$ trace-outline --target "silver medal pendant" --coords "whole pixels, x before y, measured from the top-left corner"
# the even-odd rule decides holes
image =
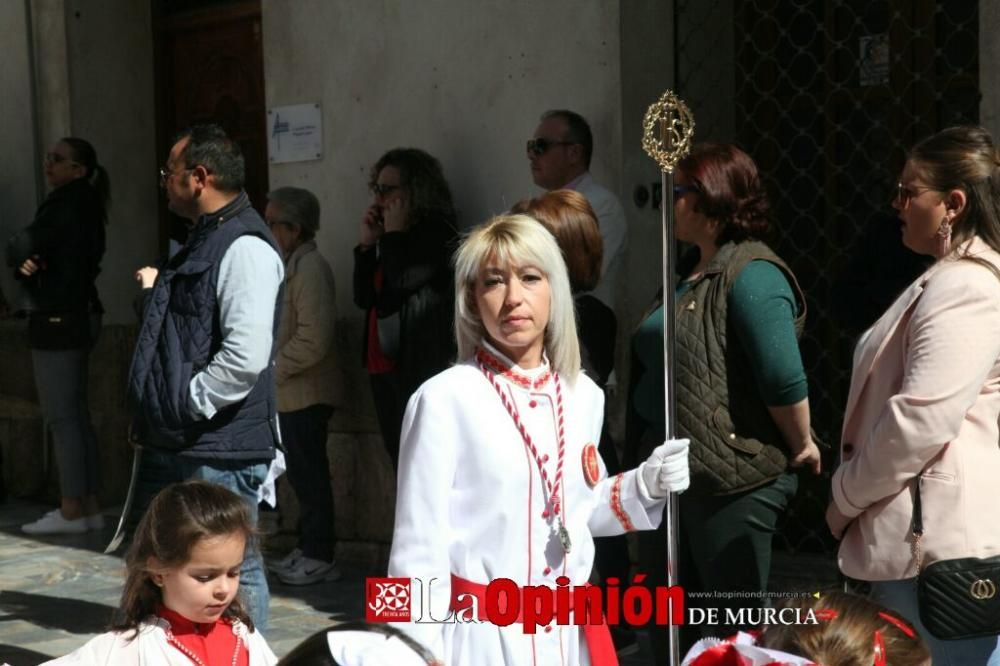
[[[558,536],[565,553],[569,553],[572,545],[569,533],[562,521],[559,519]]]

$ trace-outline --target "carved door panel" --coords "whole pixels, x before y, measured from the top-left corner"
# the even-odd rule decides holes
[[[216,122],[241,146],[246,164],[246,189],[255,207],[262,212],[268,188],[266,121],[262,57],[260,2],[249,2],[217,3],[208,9],[186,12],[175,3],[169,7],[164,3],[157,20],[157,92],[159,151],[161,163],[165,161],[177,131],[193,124]]]

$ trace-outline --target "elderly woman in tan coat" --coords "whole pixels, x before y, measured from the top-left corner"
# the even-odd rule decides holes
[[[277,339],[276,378],[280,428],[287,453],[288,478],[301,506],[300,545],[281,560],[270,564],[269,568],[282,582],[292,585],[305,585],[340,577],[334,562],[334,513],[326,446],[328,421],[338,400],[337,370],[333,350],[335,315],[335,287],[331,267],[318,250],[314,238],[319,226],[320,203],[310,191],[284,186],[269,193],[265,219],[283,253],[286,279],[281,320]]]

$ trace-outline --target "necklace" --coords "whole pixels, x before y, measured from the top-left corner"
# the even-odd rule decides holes
[[[500,375],[509,381],[523,388],[538,390],[542,388],[550,379],[553,375],[551,371],[547,370],[534,379],[516,371],[512,368],[507,366],[503,361],[484,349],[478,348],[476,354],[476,358],[480,365],[484,365],[495,373]]]
[[[198,656],[179,641],[173,633],[169,625],[166,629],[166,634],[167,642],[172,645],[189,658],[199,666],[207,666]],[[235,622],[232,626],[233,632],[236,637],[236,644],[232,659],[231,666],[236,666],[240,652],[242,641],[241,637],[237,630]]]
[[[526,449],[534,460],[539,471],[543,484],[548,491],[547,509],[543,511],[543,518],[554,516],[558,526],[557,534],[565,553],[569,553],[572,545],[569,533],[565,525],[561,510],[560,489],[562,482],[565,447],[563,402],[561,388],[561,383],[557,374],[546,372],[545,382],[550,374],[554,380],[556,396],[557,431],[557,461],[554,479],[549,478],[545,465],[549,458],[548,454],[541,456],[529,433],[520,418],[518,410],[495,378],[496,374],[506,375],[502,366],[499,371],[491,373],[477,351],[477,360],[480,360],[480,369],[495,390],[522,437]],[[491,356],[495,361],[500,361]]]

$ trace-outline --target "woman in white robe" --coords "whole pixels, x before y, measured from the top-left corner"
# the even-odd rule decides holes
[[[580,370],[580,356],[567,271],[555,240],[537,221],[525,216],[503,216],[485,223],[466,238],[456,256],[456,331],[460,362],[424,383],[410,399],[403,422],[395,528],[388,575],[411,578],[412,623],[400,625],[450,666],[563,666],[616,664],[606,627],[585,631],[574,623],[552,621],[528,634],[527,614],[507,626],[463,620],[486,617],[484,587],[498,579],[509,579],[518,586],[545,586],[556,590],[558,577],[565,576],[570,587],[587,585],[594,559],[593,537],[658,527],[666,492],[680,492],[688,486],[687,440],[668,441],[637,469],[609,478],[596,450],[602,425],[603,393]],[[440,620],[474,596],[479,608],[458,613],[459,622],[433,623],[431,617]]]

